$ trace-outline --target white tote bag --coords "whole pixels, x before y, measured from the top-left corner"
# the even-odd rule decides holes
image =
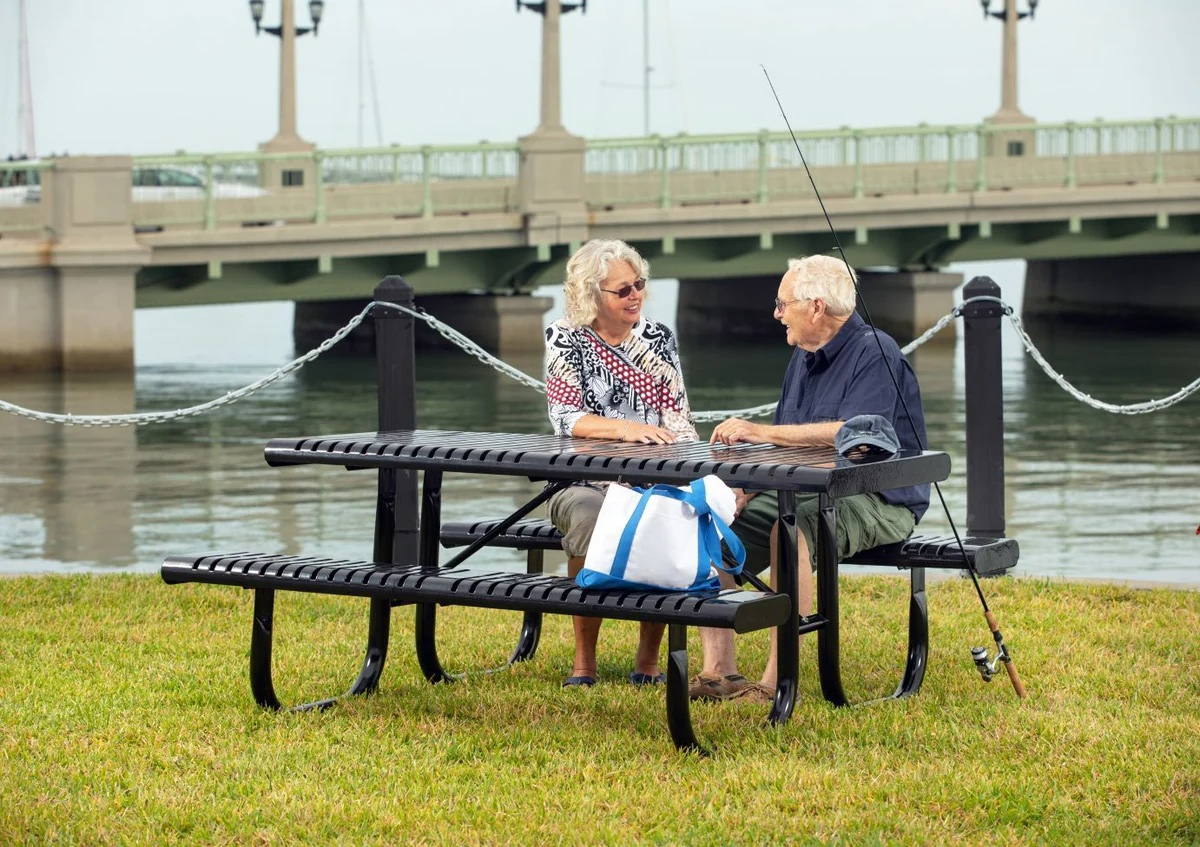
[[[577,584],[585,588],[607,589],[624,588],[698,591],[719,589],[716,568],[739,574],[745,558],[744,546],[728,526],[733,521],[737,501],[731,489],[718,477],[710,475],[681,488],[661,484],[642,490],[612,484],[607,490]],[[721,540],[725,541],[738,564],[731,569],[722,564]]]

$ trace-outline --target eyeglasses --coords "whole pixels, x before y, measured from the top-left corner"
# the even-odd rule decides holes
[[[789,305],[800,302],[810,301],[814,298],[801,298],[794,300],[786,301],[780,300],[777,296],[774,300],[774,309],[781,312]]]
[[[640,278],[631,283],[614,290],[610,290],[602,288],[600,290],[606,293],[613,294],[622,299],[628,298],[634,290],[640,291],[644,290],[647,282],[645,278]]]

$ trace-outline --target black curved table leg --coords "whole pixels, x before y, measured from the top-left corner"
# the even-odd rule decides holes
[[[840,674],[840,653],[839,632],[840,626],[836,521],[836,505],[834,499],[822,492],[819,496],[817,518],[817,548],[816,552],[818,575],[817,592],[817,611],[826,621],[825,626],[818,631],[818,663],[821,688],[825,699],[837,706],[850,705],[844,691]]]
[[[531,659],[535,654],[539,643],[542,623],[542,616],[541,612],[526,611],[523,615],[521,632],[519,636],[517,645],[509,659],[510,664]],[[544,555],[541,549],[530,549],[527,554],[527,574],[538,574],[543,573],[544,565]]]
[[[779,584],[775,589],[791,598],[790,610],[786,619],[777,627],[778,675],[774,699],[768,718],[771,725],[782,725],[788,721],[793,711],[798,695],[799,651],[799,632],[797,552],[790,533],[781,527],[777,534],[776,553],[779,566],[777,570]],[[789,490],[778,492],[778,506],[780,521],[795,525],[795,493]]]
[[[928,635],[928,603],[925,591],[925,568],[913,567],[910,573],[910,596],[908,650],[906,664],[901,682],[892,696],[896,698],[904,698],[919,692],[927,666],[929,644]]]
[[[423,480],[418,559],[421,568],[436,569],[439,561],[438,538],[440,530],[441,501],[440,497],[442,472],[432,470],[425,470]],[[415,650],[419,665],[427,680],[432,683],[454,681],[441,665],[436,648],[436,604],[419,603],[415,605]]]
[[[274,691],[271,671],[273,627],[274,590],[269,588],[254,589],[254,610],[250,657],[250,682],[255,701],[262,707],[278,711],[283,708]],[[390,602],[382,599],[371,599],[368,639],[364,660],[357,679],[343,695],[290,707],[290,711],[303,711],[328,708],[344,697],[367,693],[376,689],[385,663],[390,629]]]
[[[838,563],[836,547],[836,511],[834,501],[821,493],[818,514],[818,610],[827,623],[818,632],[818,659],[822,693],[826,700],[838,706],[852,706],[844,691],[840,670]],[[910,696],[918,692],[923,681],[928,659],[928,614],[924,568],[911,568],[908,651],[901,681],[892,694],[869,702]]]
[[[683,624],[668,624],[668,650],[666,696],[667,720],[671,737],[678,749],[693,751],[708,756],[712,751],[701,745],[695,736],[691,721],[688,682],[687,629]]]

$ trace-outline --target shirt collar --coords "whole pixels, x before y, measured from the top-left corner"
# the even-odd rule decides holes
[[[832,361],[860,329],[865,326],[865,322],[855,311],[849,318],[830,341],[816,351],[805,353],[805,364],[810,370],[817,365],[825,365]]]

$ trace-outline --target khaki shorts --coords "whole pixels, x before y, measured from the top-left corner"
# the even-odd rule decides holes
[[[550,521],[563,535],[563,550],[570,557],[582,557],[586,555],[599,512],[605,497],[604,491],[587,485],[573,485],[554,494],[548,502],[548,510]]]
[[[858,552],[884,544],[901,541],[910,535],[915,525],[914,516],[908,508],[886,503],[876,494],[863,494],[837,499],[837,526],[838,556],[840,561]],[[770,531],[778,519],[778,495],[774,492],[761,492],[750,501],[731,527],[747,549],[746,568],[756,574],[770,566]],[[815,569],[815,542],[819,499],[817,495],[797,495],[795,503],[797,525],[806,538],[811,562]]]

